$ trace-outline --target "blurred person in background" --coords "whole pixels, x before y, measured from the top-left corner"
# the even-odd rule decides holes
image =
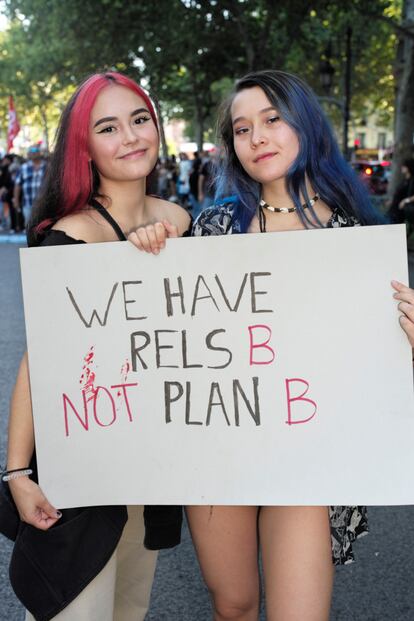
[[[214,163],[211,155],[209,152],[205,152],[198,182],[198,194],[201,207],[200,211],[201,211],[213,205],[215,192],[214,179]]]
[[[157,183],[157,195],[161,198],[167,200],[171,194],[170,187],[170,177],[167,165],[165,158],[161,158],[157,165],[158,174]]]
[[[11,215],[10,210],[10,192],[12,189],[12,180],[9,171],[9,165],[11,164],[11,160],[10,156],[6,154],[1,160],[0,167],[0,230],[7,228],[8,220]]]
[[[195,220],[201,212],[201,206],[199,198],[199,180],[202,163],[201,159],[197,156],[192,163],[192,168],[191,173],[189,178],[190,192],[190,198],[191,214],[193,219]]]
[[[189,205],[189,198],[190,190],[189,179],[192,168],[192,163],[189,159],[186,153],[181,152],[179,155],[178,173],[177,188],[177,193],[180,204],[185,208],[188,209]]]
[[[166,159],[166,167],[168,171],[168,179],[170,195],[169,194],[168,200],[171,202],[178,203],[177,189],[178,175],[178,165],[176,159],[174,155],[171,156]]]
[[[23,231],[24,226],[22,213],[17,211],[14,206],[13,201],[14,180],[19,167],[12,154],[6,154],[3,158],[0,168],[0,199],[3,203],[4,212],[9,213],[10,229],[12,233]]]
[[[39,145],[33,145],[27,150],[28,161],[22,165],[16,177],[14,186],[13,203],[14,209],[23,216],[25,226],[30,218],[34,202],[38,194],[44,178],[47,166]]]
[[[387,213],[387,217],[391,223],[404,223],[406,220],[410,225],[410,229],[414,224],[414,157],[403,161],[401,168],[403,179],[399,186],[397,188],[392,198],[390,207]]]

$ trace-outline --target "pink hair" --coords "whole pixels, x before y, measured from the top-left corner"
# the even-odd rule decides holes
[[[63,196],[62,217],[77,212],[85,207],[93,194],[93,178],[88,147],[89,124],[92,109],[100,92],[109,85],[114,84],[128,88],[143,99],[158,130],[158,124],[154,109],[150,99],[143,89],[132,80],[124,75],[114,72],[108,72],[103,74],[95,74],[89,77],[79,88],[74,98],[70,114],[65,144],[63,172],[61,180],[62,184],[61,188]]]

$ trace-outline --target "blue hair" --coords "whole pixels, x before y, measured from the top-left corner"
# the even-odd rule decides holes
[[[315,95],[309,87],[297,76],[282,71],[266,70],[249,74],[237,81],[233,94],[223,105],[219,121],[219,130],[222,147],[222,156],[218,165],[216,184],[216,203],[229,194],[238,196],[233,218],[239,220],[241,231],[246,231],[257,209],[261,196],[261,186],[246,173],[240,163],[234,150],[231,105],[236,94],[243,90],[258,87],[262,89],[271,103],[278,111],[283,120],[295,131],[299,142],[299,152],[286,177],[287,188],[305,228],[322,226],[312,206],[306,187],[307,178],[313,189],[331,209],[336,209],[345,216],[354,216],[363,224],[378,224],[385,221],[372,205],[368,193],[356,174],[342,156],[331,127]],[[312,220],[301,205],[301,197],[305,199]]]

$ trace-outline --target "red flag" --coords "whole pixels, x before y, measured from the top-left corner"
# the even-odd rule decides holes
[[[9,152],[12,149],[14,140],[20,130],[20,126],[17,117],[16,111],[14,107],[13,97],[9,96],[8,126],[7,143],[7,148]]]

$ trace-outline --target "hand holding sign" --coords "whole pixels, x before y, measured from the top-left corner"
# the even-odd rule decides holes
[[[147,225],[139,228],[128,236],[128,240],[134,244],[139,250],[143,250],[154,254],[158,254],[160,250],[165,247],[165,242],[167,238],[176,238],[179,236],[177,226],[165,219],[161,222],[157,222],[153,225]]]
[[[394,294],[394,298],[400,301],[398,308],[402,314],[400,317],[400,322],[401,326],[407,335],[407,337],[412,347],[414,348],[414,290],[403,284],[397,281],[393,280],[391,284],[397,292]]]

